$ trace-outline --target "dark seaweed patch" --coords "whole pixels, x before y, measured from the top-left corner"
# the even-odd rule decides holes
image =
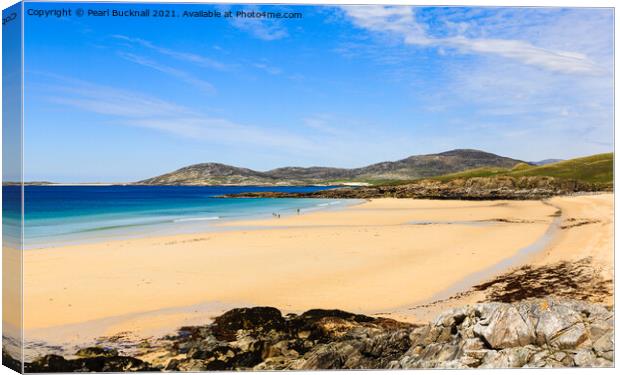
[[[564,261],[548,265],[536,267],[529,265],[517,269],[499,276],[490,281],[474,286],[472,290],[484,292],[486,296],[485,301],[512,302],[530,298],[546,297],[552,295],[598,303],[604,302],[606,298],[612,295],[612,281],[603,279],[591,264],[591,258],[585,258],[576,262]]]

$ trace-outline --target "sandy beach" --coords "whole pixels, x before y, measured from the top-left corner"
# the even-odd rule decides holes
[[[443,291],[460,286],[466,289],[473,273],[488,278],[506,270],[495,267],[498,263],[515,267],[527,263],[539,265],[564,260],[577,260],[589,257],[605,278],[613,278],[613,194],[555,197],[547,201],[441,201],[398,199],[376,199],[340,210],[322,211],[275,219],[223,223],[222,231],[106,242],[24,251],[24,320],[26,341],[72,342],[129,331],[138,336],[165,334],[184,324],[198,324],[231,307],[263,305],[276,307],[286,312],[299,312],[312,308],[336,308],[366,314],[394,313],[400,319],[415,321],[424,317],[413,312],[408,316],[406,307],[428,302]],[[542,240],[544,248],[524,258],[518,255]],[[549,231],[554,224],[557,228],[550,236]]]

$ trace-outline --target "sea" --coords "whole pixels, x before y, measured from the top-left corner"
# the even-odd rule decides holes
[[[220,198],[225,194],[268,191],[285,192],[311,192],[334,188],[334,186],[285,186],[269,187],[247,186],[117,186],[24,186],[24,250],[72,244],[149,236],[221,230],[216,224],[227,221],[294,215],[320,210],[338,209],[357,202],[353,200],[289,198]],[[18,244],[21,235],[20,216],[20,186],[3,186],[3,231],[6,243]]]

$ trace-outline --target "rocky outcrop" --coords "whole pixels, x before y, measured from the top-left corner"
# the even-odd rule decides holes
[[[168,370],[197,371],[235,369],[299,369],[322,368],[343,368],[347,362],[344,358],[351,350],[351,345],[357,348],[360,344],[346,339],[351,335],[360,339],[367,335],[379,333],[391,333],[410,326],[387,319],[378,319],[337,310],[311,310],[299,315],[282,316],[278,309],[267,307],[234,309],[215,319],[213,324],[203,327],[185,327],[180,330],[178,336],[171,338],[172,344],[169,348],[172,360],[164,366]],[[399,350],[387,347],[388,343],[384,341],[382,350],[378,348],[377,356],[387,354],[386,350],[404,352],[406,345]],[[386,366],[388,362],[375,360],[373,364]],[[364,367],[371,367],[372,363],[368,361]]]
[[[139,359],[127,356],[112,355],[108,355],[104,353],[96,354],[98,348],[92,348],[93,350],[88,357],[72,359],[67,359],[58,355],[47,355],[30,363],[25,363],[24,369],[26,373],[37,373],[42,372],[46,373],[55,372],[125,372],[148,371],[158,371],[159,369]]]
[[[614,360],[614,338],[613,313],[603,306],[580,301],[550,298],[540,298],[512,303],[483,303],[446,311],[429,324],[415,325],[334,310],[311,310],[299,315],[291,314],[284,316],[276,308],[264,307],[234,309],[216,318],[212,324],[181,328],[176,335],[163,338],[164,344],[152,363],[148,363],[136,358],[119,356],[115,351],[98,348],[80,349],[77,359],[67,359],[54,355],[48,355],[25,366],[27,372],[84,371],[137,371],[157,369],[167,371],[200,371],[244,369],[264,370],[357,369],[463,368],[548,367],[611,367]]]
[[[428,326],[415,329],[411,334],[412,346],[398,361],[391,363],[391,368],[426,368],[439,367],[462,368],[476,367],[491,368],[522,367],[613,367],[613,313],[600,306],[582,302],[547,298],[521,302],[513,304],[490,303],[455,309],[444,313]]]
[[[225,197],[258,197],[281,198],[331,198],[338,199],[403,198],[432,199],[490,200],[515,200],[542,199],[554,196],[585,192],[606,191],[608,186],[587,183],[575,180],[569,180],[543,176],[514,177],[510,176],[500,176],[498,177],[481,177],[461,178],[445,181],[426,179],[404,184],[349,188],[339,188],[308,193],[255,192],[230,195]]]

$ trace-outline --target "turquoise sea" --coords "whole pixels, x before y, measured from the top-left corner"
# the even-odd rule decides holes
[[[224,221],[252,218],[270,218],[274,213],[283,216],[318,210],[339,208],[355,202],[329,199],[293,199],[249,198],[229,199],[216,197],[225,194],[260,191],[307,192],[328,189],[333,187],[302,186],[288,187],[207,186],[201,187],[177,186],[26,186],[24,194],[24,249],[124,238],[217,230],[213,224]],[[20,186],[3,186],[3,213],[5,241],[20,241],[19,212]]]

